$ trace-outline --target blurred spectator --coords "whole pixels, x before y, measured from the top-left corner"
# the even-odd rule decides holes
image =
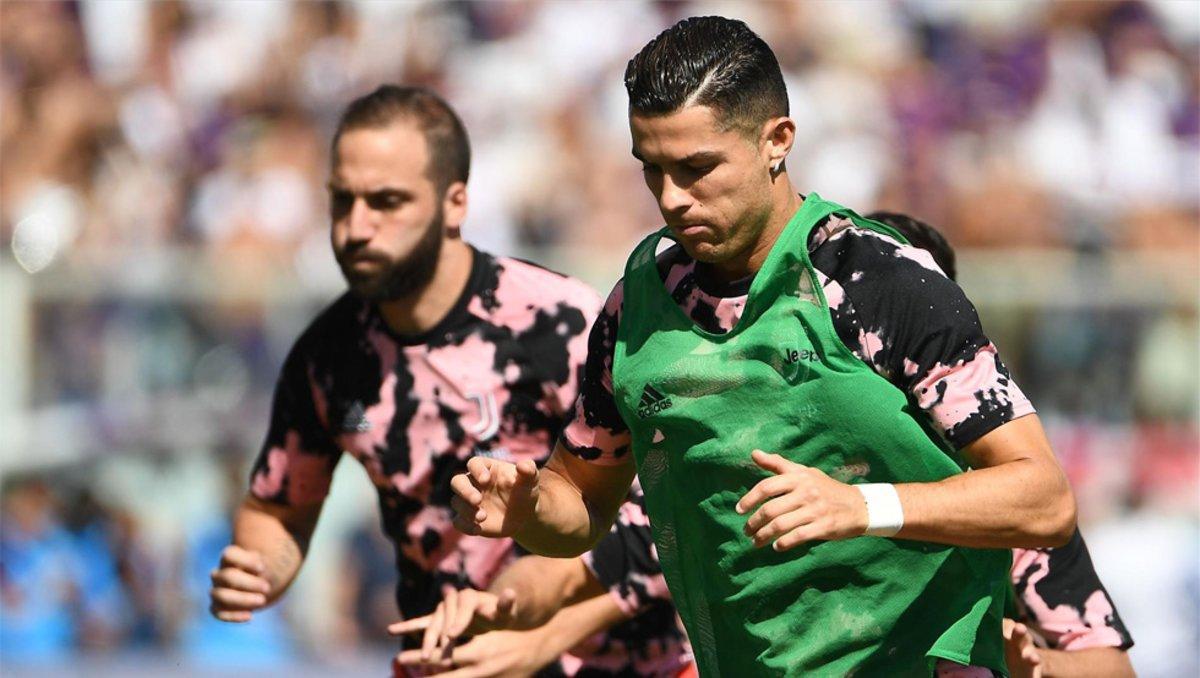
[[[5,661],[17,664],[45,664],[67,660],[73,652],[86,648],[117,647],[124,622],[125,600],[110,545],[103,533],[103,513],[97,515],[85,525],[64,526],[59,506],[45,477],[9,479],[4,488],[0,524],[0,641]]]
[[[10,482],[3,493],[3,532],[0,537],[0,644],[4,649],[5,661],[18,663],[42,662],[65,659],[74,648],[79,631],[74,620],[74,601],[77,595],[77,578],[75,556],[69,536],[54,516],[50,490],[43,481],[27,480],[23,482]]]
[[[99,502],[86,485],[77,485],[69,491],[60,511],[61,519],[75,546],[78,570],[76,576],[80,599],[89,601],[84,612],[76,620],[81,629],[80,642],[87,649],[112,649],[136,643],[135,636],[142,634],[141,642],[154,641],[155,610],[145,602],[153,597],[152,580],[128,577],[138,566],[137,544],[119,534],[120,527],[116,513]],[[139,595],[130,595],[135,589]]]

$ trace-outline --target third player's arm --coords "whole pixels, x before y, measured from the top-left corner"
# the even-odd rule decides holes
[[[1102,676],[1106,678],[1132,678],[1135,674],[1127,653],[1123,648],[1113,646],[1066,650],[1038,647],[1028,626],[1005,618],[1004,629],[1006,663],[1013,678],[1090,678],[1094,676]]]
[[[1065,476],[1056,460],[1037,416],[1029,415],[1013,420],[992,430],[961,450],[974,469],[935,483],[911,483],[896,485],[904,513],[904,526],[896,537],[967,546],[996,548],[1061,546],[1069,540],[1074,530],[1076,511],[1074,498]]]
[[[1111,678],[1131,678],[1136,675],[1126,652],[1115,647],[1105,647],[1073,651],[1039,649],[1041,676],[1045,678],[1089,678],[1099,676]]]
[[[533,553],[553,557],[575,557],[591,549],[609,530],[620,506],[628,493],[636,471],[631,459],[627,463],[616,465],[596,465],[575,457],[560,442],[539,475],[539,493],[533,517],[513,536],[521,545]]]
[[[543,625],[562,608],[588,598],[605,594],[605,590],[588,571],[586,565],[578,558],[554,558],[532,555],[520,558],[497,578],[489,588],[490,592],[499,595],[506,590],[511,590],[516,594],[512,613],[511,629],[529,629]]]

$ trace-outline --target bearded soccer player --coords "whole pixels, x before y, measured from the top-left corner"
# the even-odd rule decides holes
[[[387,86],[351,103],[340,120],[332,146],[332,170],[329,184],[333,250],[351,289],[310,324],[287,358],[277,387],[269,432],[253,471],[249,494],[234,517],[234,537],[213,574],[212,611],[222,621],[245,622],[260,608],[282,596],[300,568],[336,465],[345,450],[363,465],[377,490],[384,531],[394,543],[400,579],[396,599],[404,618],[432,613],[446,592],[461,588],[484,588],[515,556],[512,543],[464,535],[452,528],[449,481],[473,455],[532,464],[545,458],[572,410],[586,348],[586,332],[601,300],[583,283],[518,260],[493,256],[469,246],[459,235],[467,211],[468,139],[459,118],[445,102],[425,90]],[[571,659],[570,667],[581,670],[610,660],[602,647],[591,657]],[[595,624],[597,620],[575,617],[579,624]]]
[[[468,533],[514,537],[534,553],[567,556],[584,552],[606,532],[636,470],[640,478],[661,564],[703,675],[986,675],[1004,671],[1001,622],[1011,547],[1061,546],[1074,530],[1074,499],[1029,402],[1012,382],[959,287],[926,269],[927,256],[906,245],[897,233],[815,195],[797,196],[784,163],[796,136],[779,67],[767,44],[740,22],[710,17],[686,19],[659,35],[631,60],[626,72],[633,150],[667,225],[637,247],[592,332],[577,412],[546,467],[476,458],[454,479],[456,523]],[[657,254],[663,237],[676,244]],[[859,316],[858,307],[886,314]],[[869,296],[855,299],[853,283]]]

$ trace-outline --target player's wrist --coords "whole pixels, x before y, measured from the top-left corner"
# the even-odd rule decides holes
[[[866,515],[865,526],[861,534],[868,536],[893,537],[901,530],[904,524],[904,511],[897,491],[894,485],[889,483],[867,483],[854,486],[862,496]]]

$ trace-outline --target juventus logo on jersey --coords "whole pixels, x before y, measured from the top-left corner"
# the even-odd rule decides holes
[[[497,404],[493,393],[488,392],[481,394],[467,394],[467,398],[478,405],[480,417],[478,422],[464,426],[465,430],[475,437],[477,441],[485,441],[495,436],[499,429],[501,423],[501,419]]]

